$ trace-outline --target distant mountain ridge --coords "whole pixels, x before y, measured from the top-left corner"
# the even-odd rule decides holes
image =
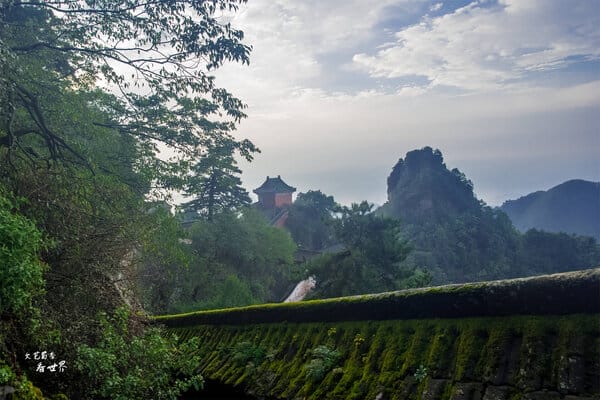
[[[537,191],[517,199],[504,202],[500,208],[508,215],[517,229],[523,232],[533,228],[553,232],[562,232],[595,237],[600,242],[600,182],[596,182],[574,179],[565,182],[546,191]]]

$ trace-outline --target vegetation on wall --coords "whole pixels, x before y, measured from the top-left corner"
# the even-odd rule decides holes
[[[165,315],[153,317],[154,321],[164,324],[171,328],[192,327],[198,325],[237,325],[282,322],[309,322],[432,318],[454,318],[472,316],[544,315],[584,313],[600,313],[600,304],[588,300],[597,296],[598,287],[600,283],[600,268],[547,276],[502,281],[482,282],[414,289],[376,294],[297,302],[259,305],[219,310],[200,311],[174,315]]]
[[[94,345],[82,344],[77,348],[78,356],[75,367],[87,382],[86,393],[79,393],[79,396],[100,399],[126,400],[147,398],[158,399],[175,399],[190,388],[198,390],[203,386],[203,377],[199,374],[200,360],[198,356],[199,338],[191,338],[178,346],[176,337],[167,336],[158,328],[146,329],[142,334],[133,332],[127,308],[118,308],[110,319],[103,312],[98,319],[102,330],[100,340]]]
[[[0,269],[0,280],[2,284],[0,288],[0,319],[30,310],[33,298],[42,294],[44,282],[42,277],[44,266],[38,255],[43,247],[42,234],[36,227],[33,221],[17,213],[18,208],[14,202],[7,198],[6,189],[0,183],[0,265],[11,267]]]
[[[200,356],[202,360],[202,372],[206,378],[244,389],[248,393],[261,397],[321,399],[361,399],[382,397],[393,400],[407,399],[452,399],[458,392],[473,391],[481,399],[486,390],[510,398],[528,393],[538,396],[571,393],[583,396],[598,392],[597,379],[600,369],[596,339],[599,332],[598,315],[572,315],[560,317],[519,317],[460,319],[437,319],[294,324],[286,323],[237,326],[202,326],[173,329],[181,337],[201,337]],[[259,348],[272,356],[258,359],[256,364],[236,362],[241,342],[246,349]],[[583,375],[573,376],[574,369],[589,371]]]

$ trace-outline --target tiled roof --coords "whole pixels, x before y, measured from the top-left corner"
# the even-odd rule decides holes
[[[252,191],[257,194],[268,193],[292,193],[296,191],[296,188],[292,187],[288,185],[278,176],[275,178],[271,178],[267,176],[266,181],[259,187]]]

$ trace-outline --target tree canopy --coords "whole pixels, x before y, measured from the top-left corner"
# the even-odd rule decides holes
[[[184,188],[184,193],[194,198],[183,204],[182,208],[186,211],[192,211],[211,220],[215,214],[222,212],[231,212],[244,206],[249,205],[251,201],[247,191],[242,186],[241,180],[238,176],[241,172],[234,157],[231,143],[211,145],[193,166],[191,175],[185,179]]]
[[[335,202],[334,198],[323,193],[319,190],[310,190],[305,193],[299,193],[294,203],[288,207],[289,213],[285,226],[290,232],[294,240],[301,248],[315,251],[319,251],[326,247],[336,243],[334,236],[333,223],[333,214],[339,205]]]
[[[336,217],[332,222],[336,237],[346,249],[335,254],[328,254],[309,262],[309,273],[316,275],[317,287],[313,297],[329,297],[380,292],[427,284],[430,278],[426,272],[413,268],[407,268],[401,264],[410,250],[407,241],[400,236],[400,221],[378,215],[373,212],[373,205],[365,201],[353,204],[349,207],[343,206],[336,208]]]
[[[108,129],[133,139],[137,154],[134,166],[137,171],[143,170],[155,187],[177,187],[191,165],[201,151],[216,139],[229,142],[231,149],[250,159],[256,150],[248,140],[235,140],[231,132],[244,115],[244,104],[216,83],[210,72],[227,61],[248,63],[250,47],[242,43],[243,33],[226,22],[226,14],[235,11],[243,1],[232,0],[196,1],[103,1],[2,1],[0,9],[0,48],[1,92],[0,147],[8,158],[40,159],[50,162],[73,162],[93,168],[97,166],[86,148],[85,135],[100,135]],[[81,118],[71,111],[78,103],[98,111]],[[94,91],[102,87],[103,95],[81,98],[85,93]],[[158,157],[161,151],[170,155]]]

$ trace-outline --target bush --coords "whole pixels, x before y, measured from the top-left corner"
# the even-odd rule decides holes
[[[43,264],[37,256],[43,245],[42,235],[33,222],[25,217],[12,211],[15,207],[14,203],[5,196],[0,185],[0,267],[0,283],[0,314],[11,313],[18,313],[30,307],[32,299],[36,294],[42,293],[43,285]]]
[[[264,359],[266,354],[266,350],[259,346],[253,344],[250,342],[246,341],[244,342],[240,342],[235,345],[231,351],[232,357],[233,362],[240,366],[247,365],[250,363],[254,366],[260,365]]]
[[[147,398],[158,399],[174,399],[192,387],[198,391],[203,386],[203,379],[199,374],[200,361],[197,351],[199,344],[199,338],[193,338],[180,345],[176,344],[177,338],[165,336],[162,330],[155,328],[147,329],[142,335],[134,335],[129,326],[129,311],[122,306],[110,318],[102,312],[100,316],[100,323],[103,329],[102,338],[95,347],[79,345],[76,367],[87,380],[89,396],[95,398],[122,400]]]
[[[334,368],[339,361],[341,357],[339,352],[324,345],[320,345],[311,351],[313,357],[305,367],[306,371],[307,377],[314,382],[318,382],[322,380],[328,372]]]

